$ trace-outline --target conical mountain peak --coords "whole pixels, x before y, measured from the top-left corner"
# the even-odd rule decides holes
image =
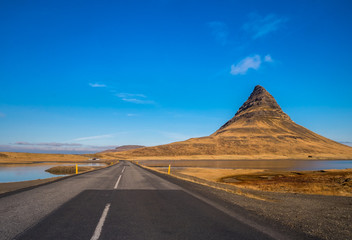
[[[263,87],[259,85],[257,85],[254,89],[247,101],[242,105],[236,114],[237,116],[245,112],[248,112],[245,110],[251,110],[261,108],[259,109],[274,110],[280,110],[282,111],[280,107],[277,103],[273,96]]]
[[[224,124],[217,132],[227,127],[236,121],[243,120],[247,122],[259,121],[263,120],[274,119],[291,120],[288,115],[283,112],[281,108],[278,104],[275,99],[263,86],[257,85],[247,100],[239,109],[233,118]]]
[[[261,86],[256,86],[246,102],[239,109],[234,117],[211,135],[198,138],[193,138],[183,141],[158,146],[141,148],[120,152],[112,152],[104,153],[108,157],[136,160],[140,157],[144,160],[149,159],[153,160],[156,159],[204,159],[264,159],[268,158],[277,159],[305,159],[309,158],[324,159],[328,158],[337,159],[352,159],[352,148],[338,143],[323,137],[293,122],[281,109],[272,95]]]

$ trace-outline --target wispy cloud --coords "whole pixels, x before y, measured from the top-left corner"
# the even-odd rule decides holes
[[[94,88],[103,88],[108,87],[104,84],[98,83],[89,83],[90,86]]]
[[[7,116],[3,113],[1,112],[0,112],[0,118],[3,118]]]
[[[137,104],[155,104],[155,102],[151,100],[147,99],[147,96],[143,94],[137,93],[125,93],[123,92],[119,93],[114,89],[110,87],[108,87],[104,84],[98,83],[89,83],[90,86],[94,88],[106,88],[107,91],[113,94],[122,100],[122,101]]]
[[[125,93],[119,93],[115,95],[121,98],[125,98],[136,97],[145,98],[147,97],[143,94],[139,94]]]
[[[269,54],[265,56],[264,59],[265,62],[273,62],[273,60],[271,56],[271,54],[270,56]]]
[[[89,153],[93,153],[115,148],[115,145],[106,145],[102,146],[92,145],[86,145],[75,143],[62,143],[50,142],[46,143],[44,142],[40,143],[20,142],[4,145],[0,145],[0,151],[11,152],[21,152],[44,153],[67,153],[65,154],[71,153],[76,154]]]
[[[151,100],[148,100],[146,95],[142,94],[126,93],[119,93],[115,95],[120,98],[123,101],[138,104],[154,104],[155,102]]]
[[[124,100],[122,101],[138,104],[154,104],[155,102],[151,100],[145,100],[133,98],[123,98],[120,100]]]
[[[39,143],[22,142],[15,142],[14,145],[19,145],[36,146],[52,146],[56,147],[69,146],[82,146],[82,144],[74,143],[59,143],[55,142]]]
[[[213,22],[209,22],[208,25],[211,28],[212,32],[212,33],[215,37],[217,41],[223,45],[225,45],[228,43],[228,39],[229,31],[227,26],[224,22],[218,21],[211,21]]]
[[[95,136],[84,137],[73,139],[73,141],[81,141],[92,140],[101,139],[110,138],[114,137],[113,134],[107,134],[103,135],[99,135]]]
[[[231,71],[229,72],[233,75],[242,75],[246,74],[248,70],[252,69],[254,70],[258,70],[263,62],[260,55],[255,55],[253,56],[249,56],[243,59],[236,64],[233,64],[231,67]],[[273,60],[270,55],[266,55],[264,58],[264,62],[273,62]]]
[[[278,16],[274,14],[270,14],[263,17],[257,14],[253,13],[249,15],[250,20],[246,23],[243,25],[243,29],[253,36],[251,38],[256,39],[262,37],[272,32],[276,31],[284,25],[284,23],[288,21],[288,18],[284,17],[278,17]]]
[[[139,116],[138,114],[128,113],[127,115],[128,117],[132,117]]]

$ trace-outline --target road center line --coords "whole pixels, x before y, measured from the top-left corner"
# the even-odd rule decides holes
[[[114,187],[114,189],[117,189],[118,185],[122,175],[120,175]]]
[[[122,170],[122,174],[123,173],[125,169],[125,165]]]
[[[108,205],[107,203],[103,212],[93,235],[91,238],[91,240],[98,240],[100,236],[102,229],[103,226],[107,215],[111,204],[109,202]]]

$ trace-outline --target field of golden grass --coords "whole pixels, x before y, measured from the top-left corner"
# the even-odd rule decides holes
[[[87,156],[78,155],[70,154],[51,154],[29,153],[25,153],[5,152],[1,152],[0,155],[0,163],[25,163],[46,162],[83,162],[88,161],[89,157]]]
[[[199,178],[211,181],[220,181],[222,177],[227,176],[243,174],[251,174],[265,171],[261,169],[222,169],[204,168],[188,167],[186,168],[181,168],[177,170],[172,169],[172,171],[177,171],[177,172],[185,175],[194,176],[198,178]]]
[[[343,196],[352,196],[352,169],[338,170],[310,171],[289,171],[283,172],[267,171],[260,169],[223,169],[201,168],[179,168],[171,171],[182,174],[192,176],[206,180],[225,183],[234,185],[238,187],[263,191],[311,194]]]
[[[239,187],[247,188],[264,191],[284,192],[325,195],[346,196],[352,196],[352,169],[346,169],[344,170],[332,170],[310,171],[301,171],[279,172],[267,172],[251,174],[244,174],[232,176],[226,176],[221,179],[222,182],[226,182],[232,184],[234,184]]]

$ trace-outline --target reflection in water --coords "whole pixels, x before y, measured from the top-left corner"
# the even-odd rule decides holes
[[[72,163],[44,163],[42,164],[0,164],[0,182],[13,182],[33,180],[39,179],[43,179],[52,177],[65,176],[63,175],[55,175],[44,171],[55,166],[63,165],[67,166],[72,165],[76,165]],[[106,164],[96,163],[82,163],[77,166],[103,166]]]
[[[215,168],[220,168],[243,169],[258,169],[281,170],[301,170],[299,171],[308,170],[338,169],[352,168],[352,160],[325,160],[327,161],[319,160],[147,160],[143,161],[137,161],[143,165],[153,167],[166,167],[170,164],[174,167],[192,167]]]

